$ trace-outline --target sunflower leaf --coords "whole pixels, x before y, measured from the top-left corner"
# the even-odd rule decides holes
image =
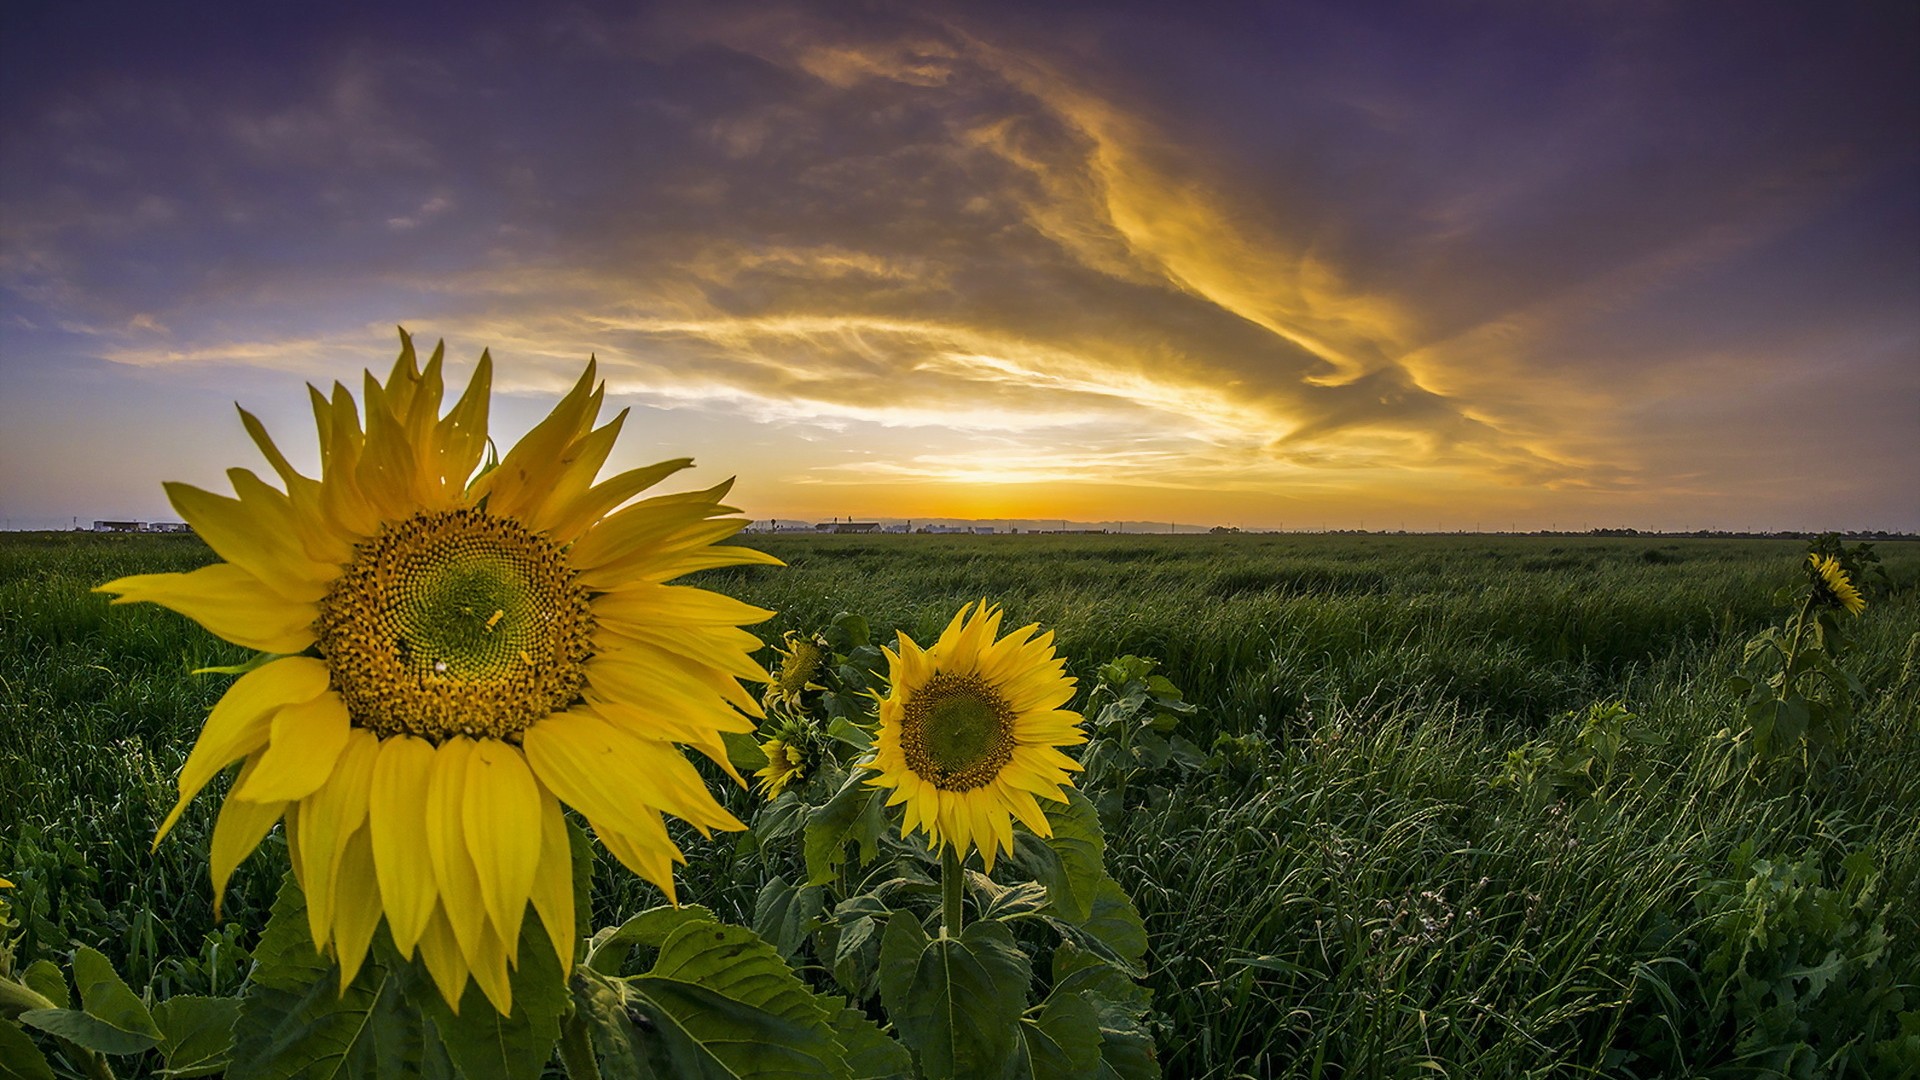
[[[824,885],[833,881],[846,860],[846,844],[857,842],[861,866],[878,857],[881,837],[886,829],[885,790],[866,784],[864,770],[854,769],[842,786],[828,802],[810,815],[805,831],[804,855],[808,874],[807,885]]]
[[[163,1033],[159,1048],[167,1062],[166,1075],[174,1077],[192,1077],[219,1073],[227,1068],[233,1045],[233,1030],[240,1006],[238,998],[176,995],[158,1003],[153,1010],[154,1020]]]
[[[1002,922],[979,921],[966,925],[959,937],[928,938],[914,917],[901,912],[890,919],[882,944],[880,997],[927,1080],[944,1080],[954,1076],[1004,1076],[1021,1048],[1020,1022],[1031,977],[1030,963]]]
[[[798,978],[770,945],[749,929],[708,920],[689,920],[670,933],[661,945],[655,965],[648,973],[625,980],[628,1016],[645,1018],[641,1030],[663,1048],[670,1065],[667,1075],[708,1078],[853,1078],[846,1047],[836,1035],[836,1022],[845,1006],[839,999],[815,994]],[[870,1039],[860,1039],[863,1056],[876,1052]]]
[[[1070,922],[1081,923],[1091,916],[1093,900],[1103,881],[1110,880],[1104,866],[1104,836],[1096,808],[1078,789],[1068,788],[1066,804],[1048,802],[1043,805],[1053,836],[1044,839],[1022,829],[1016,832],[1012,862],[1046,889],[1055,914]]]
[[[54,1080],[54,1074],[41,1051],[21,1027],[9,1021],[0,1020],[0,1080]]]

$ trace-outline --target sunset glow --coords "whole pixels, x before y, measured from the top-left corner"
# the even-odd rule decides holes
[[[841,4],[460,7],[393,17],[330,11],[179,17],[135,5],[117,22],[55,6],[8,16],[0,100],[0,510],[14,529],[106,517],[166,518],[161,477],[210,482],[244,444],[231,401],[286,429],[303,422],[305,390],[391,362],[397,326],[447,344],[456,380],[490,347],[504,444],[596,354],[612,405],[635,409],[610,470],[691,451],[709,482],[737,473],[736,502],[754,518],[1022,518],[1295,528],[1920,528],[1920,83],[1908,66],[1920,38],[1911,10],[1664,7],[1287,5],[1210,17],[1169,7],[936,5],[854,16]]]

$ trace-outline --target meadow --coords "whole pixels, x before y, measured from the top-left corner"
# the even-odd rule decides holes
[[[1885,569],[1843,662],[1862,689],[1848,742],[1826,762],[1752,768],[1729,733],[1741,724],[1732,675],[1748,638],[1792,613],[1779,591],[1804,581],[1801,541],[1557,537],[1245,536],[755,537],[789,566],[707,571],[698,583],[780,613],[756,629],[768,643],[854,612],[886,643],[896,629],[928,643],[963,602],[986,597],[1052,629],[1086,700],[1108,660],[1144,656],[1198,708],[1179,718],[1177,752],[1139,761],[1108,827],[1108,863],[1146,920],[1158,1055],[1168,1077],[1872,1075],[1920,1037],[1920,543],[1877,544]],[[233,992],[286,864],[277,836],[243,866],[216,921],[205,859],[217,797],[204,794],[159,851],[147,849],[193,735],[227,680],[189,672],[246,657],[185,619],[146,605],[112,609],[88,588],[122,574],[192,569],[214,559],[194,537],[24,533],[0,539],[0,875],[12,879],[21,963],[93,945],[150,994]],[[744,841],[686,835],[682,898],[751,924],[763,883],[784,867]],[[596,925],[660,901],[651,888],[603,857],[594,878]],[[751,816],[759,796],[717,783],[736,814]]]

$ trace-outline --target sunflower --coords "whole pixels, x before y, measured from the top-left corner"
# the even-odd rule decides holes
[[[774,648],[780,660],[763,694],[763,705],[789,712],[800,711],[803,696],[807,691],[824,690],[814,679],[820,673],[829,655],[829,644],[819,635],[805,636],[796,631],[788,631],[783,638],[783,647]]]
[[[806,751],[799,745],[780,738],[774,738],[760,744],[760,748],[768,759],[768,765],[755,773],[766,798],[773,799],[782,793],[789,785],[804,779],[806,772]]]
[[[742,628],[772,613],[701,589],[665,584],[696,569],[778,560],[738,546],[716,546],[746,523],[720,502],[731,485],[625,503],[692,462],[676,459],[595,481],[627,415],[594,427],[605,394],[593,362],[560,404],[495,466],[482,472],[492,365],[486,353],[460,400],[442,417],[442,349],[421,369],[404,329],[400,356],[384,385],[367,373],[362,411],[345,387],[310,391],[320,439],[321,477],[297,473],[251,413],[239,416],[286,490],[240,468],[229,471],[237,499],[170,482],[170,502],[223,561],[192,572],[121,577],[97,590],[169,607],[228,640],[265,653],[215,704],[178,779],[180,798],[153,841],[157,847],[192,798],[231,762],[242,763],[213,829],[211,860],[216,901],[238,863],[283,819],[293,870],[305,893],[312,940],[338,959],[342,987],[352,982],[382,917],[402,954],[419,954],[447,1002],[457,1008],[470,975],[502,1015],[512,1006],[508,979],[529,902],[566,968],[576,935],[565,803],[581,813],[616,858],[674,898],[673,863],[684,859],[662,821],[670,813],[705,833],[744,827],[714,800],[676,743],[696,748],[734,776],[720,734],[753,731],[760,706],[738,681],[768,678],[749,655],[761,642]]]
[[[930,849],[950,844],[961,859],[977,845],[990,872],[998,850],[1012,849],[1011,818],[1016,818],[1037,836],[1051,836],[1051,828],[1035,797],[1065,803],[1064,789],[1081,766],[1056,748],[1084,743],[1079,714],[1061,708],[1073,697],[1075,683],[1052,647],[1053,635],[1032,624],[996,640],[1003,612],[984,603],[962,607],[933,646],[925,651],[902,632],[897,653],[888,649],[890,692],[880,703],[876,756],[866,767],[880,773],[866,782],[894,790],[886,805],[905,804],[902,834],[923,829]]]
[[[1842,608],[1852,615],[1860,615],[1867,605],[1865,600],[1850,580],[1846,571],[1834,557],[1809,554],[1809,563],[1817,601],[1824,606]]]

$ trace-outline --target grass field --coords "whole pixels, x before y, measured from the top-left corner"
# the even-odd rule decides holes
[[[1873,594],[1846,662],[1867,693],[1838,764],[1751,776],[1721,732],[1738,721],[1728,678],[1748,637],[1789,614],[1774,593],[1801,580],[1799,542],[1511,537],[911,537],[761,537],[789,567],[710,572],[702,584],[780,612],[761,635],[817,628],[845,610],[928,642],[963,601],[986,597],[1051,628],[1085,691],[1103,660],[1146,655],[1201,708],[1181,731],[1210,763],[1166,766],[1140,779],[1137,808],[1109,838],[1109,861],[1148,923],[1160,1058],[1170,1076],[1860,1075],[1894,1060],[1902,1009],[1920,1046],[1920,671],[1920,544],[1879,544],[1892,587]],[[213,919],[205,856],[216,798],[204,795],[159,852],[147,844],[174,797],[172,778],[225,680],[188,672],[245,656],[180,617],[151,607],[111,608],[87,589],[120,574],[189,569],[213,559],[194,537],[21,534],[0,539],[0,874],[15,880],[24,961],[92,944],[154,993],[232,991],[286,861],[274,840],[242,867],[219,924]],[[682,897],[744,922],[771,865],[745,847],[691,838]],[[658,901],[650,887],[603,859],[593,897],[599,924]],[[1581,716],[1613,700],[1632,715],[1584,739]],[[755,797],[727,786],[730,805],[745,816]]]

